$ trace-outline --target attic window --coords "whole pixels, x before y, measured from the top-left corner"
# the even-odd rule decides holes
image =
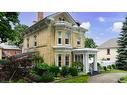
[[[59,21],[65,21],[65,19],[60,17],[59,16]]]

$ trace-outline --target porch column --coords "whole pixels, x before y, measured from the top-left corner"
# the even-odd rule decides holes
[[[87,73],[89,72],[89,62],[88,64],[89,57],[88,53],[84,53],[86,54],[83,54],[83,71]]]
[[[95,54],[94,57],[94,71],[97,71],[97,54]]]

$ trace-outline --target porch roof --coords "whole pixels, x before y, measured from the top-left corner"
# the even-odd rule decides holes
[[[74,53],[76,51],[80,51],[93,52],[97,52],[98,50],[99,49],[91,48],[83,48],[79,49],[73,49]]]

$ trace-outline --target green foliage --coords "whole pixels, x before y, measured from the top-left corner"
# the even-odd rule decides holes
[[[83,69],[83,63],[79,62],[74,62],[73,64],[72,62],[72,67],[76,68],[78,71],[82,71]]]
[[[114,64],[112,64],[112,68],[115,69],[116,69],[116,65]]]
[[[70,75],[75,76],[79,75],[78,74],[78,70],[76,68],[72,67],[70,67],[69,70]]]
[[[40,63],[36,64],[35,71],[38,73],[36,74],[41,76],[42,75],[49,70],[49,68],[48,64],[44,63]]]
[[[14,34],[13,32],[14,39],[9,41],[10,43],[16,45],[17,46],[21,46],[21,45],[23,42],[23,37],[22,36],[24,35],[22,35],[28,27],[28,26],[21,24],[19,24],[15,26],[14,29]]]
[[[61,71],[61,75],[64,77],[68,75],[69,75],[69,67],[65,66],[63,66]]]
[[[127,46],[127,18],[126,16],[125,22],[123,23],[122,32],[121,30],[120,35],[118,39],[118,44],[119,46],[117,51],[118,53],[116,64],[118,69],[127,70],[127,48],[126,50]]]
[[[105,66],[103,66],[103,68],[106,72],[107,71],[107,67]]]
[[[111,67],[113,66],[109,65],[106,67],[111,70],[113,68]]]
[[[85,48],[96,48],[97,46],[93,39],[89,38],[86,38],[84,44],[85,42]]]
[[[34,63],[44,63],[44,61],[43,56],[42,58],[39,54],[35,54],[37,55],[34,55],[32,59],[33,59]]]
[[[46,72],[41,76],[39,77],[37,81],[40,82],[50,82],[54,81],[54,78],[52,73],[47,71],[48,72]]]
[[[60,71],[59,67],[58,67],[54,65],[52,66],[50,66],[49,70],[51,73],[55,75],[56,78],[57,76],[60,72]]]
[[[13,29],[11,28],[14,26],[19,23],[18,17],[19,15],[19,13],[15,12],[0,12],[0,34],[1,42],[7,42],[7,40],[12,40],[13,41],[15,36],[14,35],[15,33]]]

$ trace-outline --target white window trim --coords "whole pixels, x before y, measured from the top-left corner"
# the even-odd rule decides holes
[[[57,34],[57,45],[60,46],[62,45],[62,32],[60,31],[58,31]],[[61,38],[61,44],[58,43],[60,41],[58,39]],[[58,33],[61,33],[61,36],[58,35]]]
[[[69,63],[68,67],[70,67],[70,54],[65,54],[64,57],[64,64],[66,67],[66,61],[65,58],[66,60],[66,55],[69,55]]]

